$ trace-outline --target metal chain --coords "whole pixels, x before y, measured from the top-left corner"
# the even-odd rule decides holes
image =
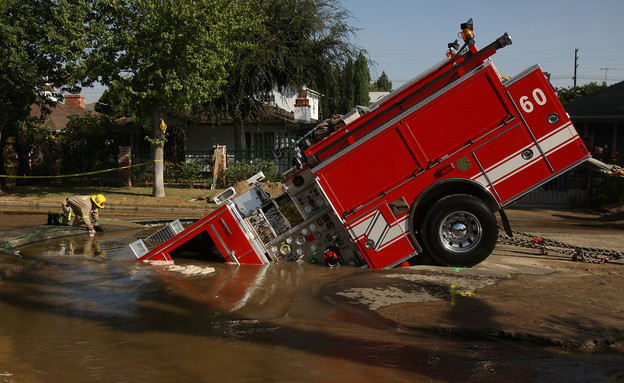
[[[562,254],[571,255],[573,261],[583,261],[589,263],[602,263],[622,258],[624,253],[608,249],[603,249],[577,246],[518,231],[512,230],[514,237],[510,237],[499,230],[499,242],[501,243],[540,250],[541,254],[546,255],[550,251]]]

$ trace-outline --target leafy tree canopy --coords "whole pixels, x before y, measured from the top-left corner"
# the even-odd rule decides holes
[[[187,110],[219,95],[226,81],[228,65],[239,55],[253,46],[244,36],[257,28],[256,18],[247,0],[160,0],[135,1],[131,0],[96,0],[94,4],[94,17],[93,28],[94,48],[90,53],[89,61],[90,73],[105,84],[125,87],[129,91],[126,96],[147,107],[149,113],[153,105],[159,105],[169,110]]]
[[[260,96],[269,93],[276,87],[281,90],[291,87],[297,89],[304,85],[323,93],[331,87],[336,88],[337,81],[335,68],[342,66],[347,59],[354,56],[355,50],[348,40],[354,31],[346,22],[350,15],[336,0],[252,0],[254,10],[261,19],[262,27],[247,35],[246,39],[253,44],[253,48],[237,58],[228,69],[229,76],[226,88],[222,96],[209,105],[205,105],[205,109],[218,118],[224,117],[222,113],[241,122],[254,118],[257,109],[257,103],[250,95]]]
[[[96,104],[94,108],[96,112],[104,114],[114,118],[129,117],[136,117],[137,112],[136,104],[132,101],[131,94],[130,85],[125,83],[124,79],[120,79],[112,82],[104,92]]]
[[[88,9],[86,2],[66,0],[0,0],[0,87],[0,133],[5,129],[15,130],[29,119],[30,107],[33,103],[54,104],[50,96],[59,97],[62,91],[74,91],[84,76],[85,70],[82,59],[86,48],[85,28]]]
[[[566,88],[556,88],[557,94],[560,101],[563,105],[607,87],[606,83],[599,84],[596,82],[592,82],[579,86],[574,86]]]
[[[163,162],[163,150],[166,133],[158,127],[164,113],[183,112],[218,97],[225,86],[230,63],[253,48],[254,43],[246,37],[254,34],[260,25],[256,13],[252,12],[251,0],[95,0],[90,24],[93,41],[88,60],[88,67],[93,81],[97,78],[106,85],[115,84],[126,89],[125,96],[139,107],[137,114],[151,119],[154,167],[153,196],[164,197]]]

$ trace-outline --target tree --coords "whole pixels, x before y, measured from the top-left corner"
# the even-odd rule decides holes
[[[246,36],[253,48],[237,58],[228,69],[229,75],[226,89],[221,97],[206,105],[199,112],[205,112],[213,116],[217,121],[226,117],[233,118],[237,140],[237,148],[245,147],[244,124],[257,116],[260,109],[256,98],[267,94],[276,88],[282,90],[289,88],[297,89],[303,85],[324,93],[326,89],[336,90],[335,67],[343,65],[346,59],[353,56],[354,48],[347,40],[354,30],[345,23],[350,14],[335,0],[253,0],[254,10],[261,18],[261,27]]]
[[[163,159],[166,123],[163,124],[163,115],[184,112],[219,96],[225,84],[231,62],[245,55],[254,45],[245,37],[257,28],[257,17],[252,11],[248,0],[147,0],[143,1],[123,0],[96,0],[94,6],[90,28],[94,41],[88,62],[90,73],[100,78],[104,85],[123,84],[132,102],[140,106],[138,113],[151,122],[151,138],[154,164],[153,171],[153,197],[164,197]]]
[[[380,77],[372,84],[371,83],[370,90],[373,91],[384,91],[388,92],[392,91],[392,83],[388,78],[384,71],[382,71],[382,73]]]
[[[341,71],[340,81],[341,85],[340,102],[340,109],[342,113],[346,113],[357,105],[368,106],[370,102],[369,94],[370,72],[368,66],[368,61],[365,56],[363,51],[360,51],[355,62],[350,58],[348,58]]]
[[[354,105],[368,106],[370,102],[369,92],[370,80],[370,74],[367,60],[362,51],[360,52],[354,64]]]
[[[133,102],[129,84],[125,83],[123,79],[113,81],[103,93],[93,109],[97,112],[114,118],[129,117],[137,117],[137,110],[136,106]]]
[[[62,91],[76,91],[75,85],[85,77],[85,69],[82,63],[86,46],[85,22],[88,11],[87,1],[55,0],[32,0],[28,1],[16,0],[0,0],[0,87],[0,139],[5,132],[15,134],[20,127],[32,125],[30,118],[30,106],[35,103],[53,105],[53,96],[60,97]]]
[[[117,124],[107,115],[93,113],[87,113],[82,116],[71,116],[60,138],[60,143],[64,149],[62,154],[64,170],[69,173],[79,173],[96,170],[103,170],[116,166],[122,137],[121,130],[121,125]]]
[[[595,82],[591,82],[580,86],[574,86],[566,88],[558,88],[556,89],[559,100],[564,105],[575,100],[590,94],[598,91],[607,87],[606,83],[599,84]]]
[[[342,69],[341,78],[341,87],[342,91],[341,94],[341,113],[345,113],[355,106],[355,82],[354,84],[355,76],[355,66],[352,59],[349,58]]]

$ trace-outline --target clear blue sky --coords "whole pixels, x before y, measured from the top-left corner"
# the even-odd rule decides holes
[[[367,51],[371,61],[371,76],[374,81],[385,71],[395,89],[446,57],[447,43],[456,39],[460,24],[473,17],[477,48],[484,47],[506,32],[511,36],[512,44],[498,51],[492,58],[500,73],[509,76],[515,75],[533,64],[539,64],[543,71],[551,73],[551,82],[556,87],[568,87],[573,85],[574,61],[574,50],[578,48],[577,86],[592,81],[603,83],[606,73],[608,86],[624,80],[624,0],[576,0],[470,1],[442,0],[435,1],[413,0],[340,0],[342,5],[351,12],[353,18],[349,25],[359,28],[354,43]]]
[[[578,48],[577,84],[581,85],[590,81],[603,82],[606,76],[608,85],[624,80],[624,0],[533,0],[511,1],[475,0],[471,1],[441,0],[434,1],[418,0],[340,0],[341,4],[353,14],[349,24],[359,29],[353,42],[368,52],[371,63],[371,76],[374,81],[385,71],[395,89],[445,58],[448,43],[458,38],[459,24],[473,17],[477,47],[484,47],[506,32],[511,36],[512,45],[499,50],[492,59],[502,75],[512,76],[534,64],[539,64],[543,71],[551,73],[551,81],[555,87],[571,87],[574,68],[574,50]],[[97,101],[102,91],[101,86],[93,89],[83,89],[87,102]]]

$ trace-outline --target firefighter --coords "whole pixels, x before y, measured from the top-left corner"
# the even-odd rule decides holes
[[[73,216],[74,219],[72,225],[76,226],[80,224],[80,221],[84,222],[91,236],[94,235],[96,231],[103,231],[97,222],[99,214],[98,213],[98,209],[104,207],[106,200],[105,196],[101,194],[96,195],[86,196],[74,196],[66,198],[65,202],[62,203],[62,209],[65,214],[64,218],[65,222],[58,222],[62,224],[69,224]]]
[[[16,186],[16,179],[18,163],[18,156],[16,151],[14,147],[15,139],[12,137],[8,137],[6,141],[5,146],[3,150],[3,157],[5,173],[8,177],[6,179],[6,190],[13,190]]]

